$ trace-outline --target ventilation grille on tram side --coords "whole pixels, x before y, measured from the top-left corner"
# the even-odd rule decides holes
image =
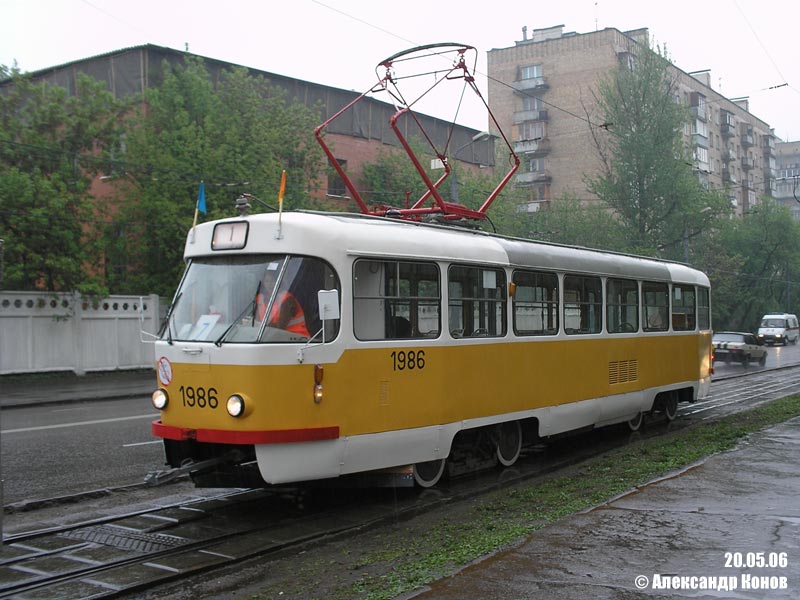
[[[613,361],[609,363],[609,383],[614,384],[625,383],[635,381],[638,379],[638,361],[634,359],[633,360]]]

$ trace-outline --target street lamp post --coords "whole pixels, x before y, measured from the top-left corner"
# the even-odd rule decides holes
[[[458,202],[458,190],[457,173],[455,167],[455,163],[460,152],[469,146],[475,143],[490,138],[490,133],[483,131],[472,136],[471,140],[455,149],[452,154],[452,160],[453,162],[451,176],[452,174],[451,185],[451,200],[454,204]]]

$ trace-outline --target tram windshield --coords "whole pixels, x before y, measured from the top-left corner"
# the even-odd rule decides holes
[[[318,259],[280,255],[231,255],[194,258],[188,266],[169,312],[162,338],[171,341],[255,343],[259,342],[280,343],[305,342],[313,338],[322,329],[317,298],[318,290],[340,289],[338,277],[328,264]],[[330,340],[338,334],[338,321],[328,321],[326,325],[325,339]]]

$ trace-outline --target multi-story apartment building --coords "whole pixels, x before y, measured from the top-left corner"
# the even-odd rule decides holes
[[[791,142],[780,142],[776,143],[777,181],[775,198],[790,209],[795,219],[800,220],[800,140]]]
[[[611,28],[585,34],[565,33],[563,25],[533,31],[531,37],[523,27],[523,39],[511,47],[491,50],[488,54],[489,102],[501,128],[510,133],[522,162],[516,183],[529,191],[525,210],[535,211],[567,193],[588,201],[595,199],[586,189],[585,177],[597,173],[600,165],[591,134],[590,123],[598,124],[597,105],[598,82],[621,64],[629,64],[640,48],[649,44],[647,28],[624,32]],[[690,118],[685,127],[684,136],[699,178],[705,186],[726,191],[736,214],[741,215],[758,203],[761,196],[774,194],[776,178],[775,137],[769,125],[749,112],[747,99],[730,100],[711,88],[709,71],[687,73],[671,64],[669,70],[676,83],[676,99],[689,107]]]

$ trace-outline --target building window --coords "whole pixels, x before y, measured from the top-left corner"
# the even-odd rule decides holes
[[[526,171],[529,172],[543,172],[545,169],[545,158],[532,158],[525,161]]]
[[[550,184],[540,184],[532,187],[531,190],[531,199],[535,202],[545,202],[550,200]]]
[[[525,121],[517,126],[518,134],[517,141],[544,139],[546,136],[546,127],[547,123],[544,121]]]
[[[534,96],[523,96],[522,100],[523,106],[523,111],[540,111],[542,108],[542,102],[540,97]]]
[[[536,65],[532,65],[524,66],[520,68],[520,78],[521,80],[542,78],[543,74],[542,65],[538,64]]]
[[[345,196],[348,194],[343,180],[336,171],[331,170],[328,175],[328,179],[327,194],[330,196]],[[346,171],[347,165],[347,160],[343,159],[337,159],[339,166]]]

